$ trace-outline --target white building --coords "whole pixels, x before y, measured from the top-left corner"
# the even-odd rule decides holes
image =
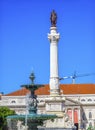
[[[87,129],[91,124],[94,128],[95,126],[95,84],[61,84],[60,87],[60,89],[64,92],[60,94],[64,97],[65,97],[65,110],[72,122],[73,123],[81,129]],[[19,90],[8,94],[6,95],[2,95],[0,99],[0,106],[7,106],[12,109],[16,111],[17,114],[25,114],[26,112],[26,106],[27,96],[26,96],[29,92],[29,90],[23,88]],[[38,107],[38,113],[46,113],[45,105],[45,101],[48,96],[49,98],[49,85],[43,85],[45,86],[40,88],[35,92],[38,96],[38,102],[39,100]]]

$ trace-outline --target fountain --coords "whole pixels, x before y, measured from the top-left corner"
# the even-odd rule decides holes
[[[38,130],[38,126],[40,126],[44,124],[42,123],[46,120],[57,118],[57,116],[52,114],[37,114],[37,97],[34,92],[40,87],[43,87],[43,85],[39,84],[34,84],[34,80],[35,78],[34,73],[31,73],[30,77],[29,77],[32,82],[31,84],[27,85],[21,85],[21,87],[24,87],[30,90],[31,93],[30,94],[28,98],[28,114],[24,115],[16,115],[8,116],[7,119],[8,126],[9,130]]]

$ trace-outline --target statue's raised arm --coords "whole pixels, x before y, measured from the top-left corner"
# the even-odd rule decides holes
[[[51,26],[54,27],[56,27],[57,17],[57,15],[55,11],[53,10],[51,13],[51,17],[50,18],[51,22]]]

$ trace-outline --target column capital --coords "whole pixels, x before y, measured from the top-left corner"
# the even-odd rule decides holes
[[[54,42],[58,43],[59,37],[60,39],[60,34],[48,34],[48,40],[49,38],[50,42]]]
[[[60,37],[60,35],[61,34],[57,33],[57,28],[55,27],[51,27],[50,29],[50,33],[48,34],[48,38],[50,41],[51,42],[56,42],[57,43]]]

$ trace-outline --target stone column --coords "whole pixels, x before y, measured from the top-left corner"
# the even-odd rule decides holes
[[[74,123],[74,108],[72,108],[72,123]]]
[[[50,34],[48,34],[48,38],[50,41],[50,95],[51,95],[55,96],[60,94],[59,86],[59,82],[58,69],[58,41],[60,36],[59,33],[58,34],[56,30],[58,29],[55,27],[51,27],[50,30]]]
[[[80,112],[81,114],[80,109],[79,107],[78,112],[78,120],[79,126],[78,124],[79,130],[81,129],[81,116]]]

